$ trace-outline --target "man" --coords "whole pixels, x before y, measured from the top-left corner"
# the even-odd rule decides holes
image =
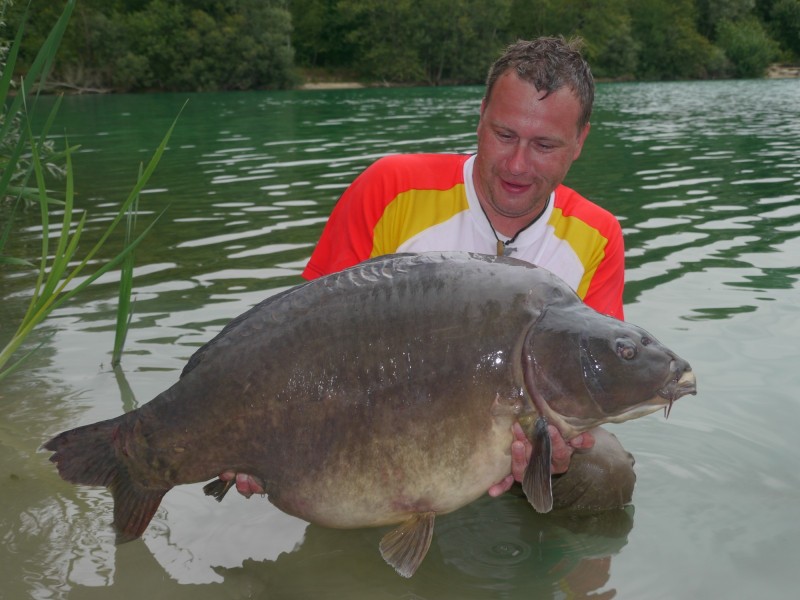
[[[579,156],[589,131],[594,92],[593,78],[575,43],[559,38],[542,38],[511,45],[489,70],[485,96],[481,104],[476,155],[403,155],[383,157],[364,171],[341,196],[302,276],[309,279],[335,272],[372,257],[390,253],[453,250],[508,254],[549,269],[567,282],[587,304],[601,312],[623,319],[624,251],[620,225],[612,215],[561,184],[571,165]],[[610,433],[598,428],[566,442],[551,425],[553,447],[554,507],[593,510],[619,507],[630,501],[635,480],[633,459]],[[521,479],[532,450],[519,425],[515,425],[512,447],[512,473],[488,490],[492,496],[500,495]]]

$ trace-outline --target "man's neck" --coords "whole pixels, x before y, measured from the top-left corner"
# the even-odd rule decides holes
[[[528,227],[538,220],[546,210],[549,198],[543,202],[539,203],[534,209],[522,215],[512,217],[500,214],[496,211],[479,197],[479,201],[490,224],[497,234],[501,235],[507,238],[515,238],[520,232]]]

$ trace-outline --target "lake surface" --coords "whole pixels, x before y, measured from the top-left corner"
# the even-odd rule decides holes
[[[54,314],[30,341],[44,344],[22,370],[0,384],[0,598],[214,598],[433,598],[795,598],[800,580],[800,477],[798,372],[800,320],[800,80],[599,85],[592,132],[566,183],[618,214],[625,233],[627,263],[626,318],[646,328],[692,363],[698,378],[699,395],[678,400],[667,421],[661,413],[611,428],[636,458],[637,485],[631,507],[595,518],[569,519],[538,515],[518,496],[486,497],[455,513],[438,518],[431,551],[413,579],[403,580],[381,561],[377,546],[382,530],[332,531],[286,516],[258,496],[247,500],[233,492],[220,505],[203,495],[199,484],[170,491],[142,540],[116,547],[111,527],[111,499],[106,490],[63,483],[39,446],[58,431],[113,416],[142,404],[173,383],[193,351],[255,302],[299,282],[299,275],[340,192],[374,159],[390,152],[473,151],[481,88],[460,88],[65,97],[56,127],[81,148],[74,157],[79,204],[89,212],[87,239],[98,236],[187,99],[169,148],[141,201],[140,224],[167,209],[136,256],[135,311],[121,370],[110,369],[118,274],[108,276]],[[29,271],[0,268],[0,344],[9,339],[34,281]],[[35,260],[40,232],[36,211],[20,215],[9,252]]]

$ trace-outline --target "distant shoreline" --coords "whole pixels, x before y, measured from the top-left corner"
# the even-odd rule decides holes
[[[361,89],[369,87],[375,87],[379,84],[372,85],[351,81],[320,81],[316,82],[310,81],[300,85],[295,89],[306,90],[332,90],[355,89]],[[772,64],[768,69],[764,76],[765,79],[791,79],[800,78],[800,65],[778,64]]]
[[[374,87],[412,87],[412,84],[388,84],[384,82],[363,83],[355,81],[307,81],[294,88],[300,90],[335,90],[360,89]],[[65,93],[70,95],[91,94],[101,94],[114,93],[113,89],[101,89],[84,87],[64,82],[51,82],[39,91],[46,93]],[[769,66],[763,77],[765,79],[795,79],[800,78],[800,65],[775,63]],[[17,90],[11,90],[9,95],[14,95]],[[158,92],[163,90],[149,90],[153,92]],[[147,92],[134,92],[138,94]]]
[[[298,89],[307,90],[327,90],[350,89],[359,89],[367,86],[357,82],[338,82],[332,81],[330,82],[308,82],[301,85]]]
[[[766,77],[772,79],[796,78],[800,78],[800,65],[773,64],[769,68]]]

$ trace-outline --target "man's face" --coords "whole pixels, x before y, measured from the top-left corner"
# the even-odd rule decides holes
[[[573,161],[577,159],[589,130],[589,124],[579,130],[578,125],[581,108],[577,98],[569,88],[563,88],[546,96],[533,85],[519,78],[512,70],[502,75],[496,82],[489,101],[483,99],[478,127],[478,150],[473,177],[477,192],[497,229],[513,229],[520,217],[532,217],[542,210],[552,190],[563,181]],[[503,231],[509,236],[514,231]]]

